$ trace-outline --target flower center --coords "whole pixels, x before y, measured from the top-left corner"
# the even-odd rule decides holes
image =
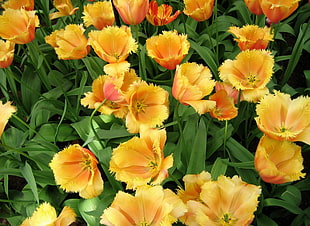
[[[232,217],[230,213],[225,213],[219,220],[219,225],[224,226],[230,226],[234,225],[237,220],[237,219]]]
[[[138,113],[143,112],[144,113],[145,112],[145,108],[148,106],[141,101],[137,101],[134,107],[135,111]]]
[[[256,86],[256,84],[258,81],[255,74],[250,74],[247,78],[247,84],[252,87],[255,88]]]

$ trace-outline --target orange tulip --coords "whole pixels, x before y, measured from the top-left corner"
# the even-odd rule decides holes
[[[169,189],[164,189],[160,186],[145,186],[137,189],[135,196],[129,194],[122,191],[119,191],[116,195],[110,207],[104,210],[103,214],[102,214],[100,223],[109,226],[118,225],[116,226],[143,225],[152,225],[157,226],[161,225],[170,226],[177,221],[177,218],[183,215],[186,210],[185,206],[179,198]]]
[[[295,181],[305,177],[306,174],[301,172],[303,169],[303,158],[301,154],[301,147],[293,143],[286,141],[279,141],[272,139],[267,136],[263,136],[260,140],[255,154],[254,163],[255,167],[259,174],[262,179],[266,182],[276,184],[280,184]]]
[[[34,10],[34,0],[9,0],[7,1],[1,6],[5,9],[11,8],[12,9],[19,9],[23,8],[28,11],[30,11]]]
[[[35,11],[26,11],[25,9],[21,9],[17,10],[8,8],[8,9],[4,10],[2,15],[0,15],[0,36],[4,39],[9,40],[17,44],[25,44],[31,42],[35,37],[35,28],[39,26],[39,18],[35,15]]]
[[[137,187],[145,185],[149,183],[153,185],[160,184],[164,179],[168,177],[168,169],[173,166],[173,160],[172,155],[165,158],[164,155],[163,150],[166,140],[166,130],[146,129],[141,132],[139,139],[136,136],[126,142],[120,144],[117,148],[113,149],[112,157],[110,163],[110,171],[114,173],[117,180],[127,183],[127,189],[136,189]]]
[[[84,16],[82,18],[86,27],[88,27],[92,25],[96,28],[100,30],[104,28],[104,27],[111,26],[114,24],[115,19],[112,4],[110,1],[105,1],[103,2],[96,2],[92,4],[88,4],[84,6],[84,13],[83,11]]]
[[[258,116],[255,118],[258,128],[264,133],[271,138],[276,140],[297,141],[301,141],[310,144],[310,107],[309,109],[310,101],[310,97],[301,96],[291,101],[290,95],[275,91],[275,94],[270,94],[265,96],[256,107],[256,112]]]
[[[90,51],[90,47],[88,45],[88,41],[84,34],[84,28],[80,25],[73,24],[69,24],[63,29],[54,31],[51,35],[45,37],[45,41],[53,47],[54,47],[59,59],[65,60],[74,59],[81,59],[85,57],[89,52]]]
[[[155,26],[160,26],[165,25],[171,22],[177,18],[177,17],[181,12],[182,11],[178,10],[171,16],[173,8],[169,5],[165,4],[158,6],[158,4],[156,1],[152,0],[150,3],[150,5],[148,11],[146,15],[146,20],[147,18],[148,22]]]
[[[245,226],[250,225],[254,218],[254,212],[256,211],[258,204],[258,198],[261,193],[261,188],[255,185],[244,183],[237,175],[231,178],[223,176],[219,176],[217,181],[208,181],[203,184],[200,196],[201,201],[189,200],[187,203],[188,210],[187,214],[191,216],[185,223],[188,225],[243,225]]]
[[[2,134],[6,125],[7,124],[9,119],[12,115],[12,114],[16,112],[16,108],[10,104],[12,103],[10,102],[3,104],[1,100],[0,103],[0,138]]]
[[[228,96],[234,99],[234,104],[236,104],[239,102],[237,101],[241,101],[243,100],[242,93],[239,98],[239,91],[233,87],[230,83],[226,83],[217,81],[215,87],[215,91],[218,92],[220,90],[225,90],[227,92]],[[240,100],[237,99],[241,98],[240,99]]]
[[[258,0],[244,0],[245,3],[250,12],[254,14],[259,15],[263,14],[263,13],[262,9],[260,5],[260,1]]]
[[[8,41],[6,41],[0,40],[0,68],[6,68],[10,66],[12,64],[14,56],[14,51],[15,43]]]
[[[230,120],[234,118],[238,115],[238,110],[235,106],[234,103],[234,99],[228,96],[227,92],[224,90],[219,90],[214,94],[209,97],[209,100],[212,100],[216,102],[216,107],[210,110],[210,113],[211,117],[216,118],[219,120]]]
[[[71,0],[54,0],[53,3],[53,4],[58,11],[59,12],[51,13],[49,16],[51,21],[52,20],[60,17],[67,16],[75,14],[78,9],[79,9],[78,7],[74,8],[73,7]]]
[[[199,22],[202,21],[204,21],[210,18],[212,14],[214,5],[214,0],[184,0],[185,8],[183,13],[189,16],[195,20]]]
[[[148,85],[145,81],[141,81],[135,83],[129,87],[128,91],[125,96],[128,107],[128,112],[126,118],[126,127],[130,133],[138,133],[141,127],[153,128],[157,126],[161,126],[166,119],[168,118],[169,114],[168,92],[162,88],[158,86],[152,84]]]
[[[228,32],[232,34],[236,37],[234,40],[237,41],[239,47],[241,51],[242,51],[249,49],[266,49],[268,45],[269,41],[273,41],[273,35],[271,32],[271,28],[267,27],[261,28],[256,25],[246,25],[241,28],[237,27],[230,27],[228,31]]]
[[[89,39],[89,43],[92,47],[97,55],[102,59],[106,61],[111,64],[105,65],[105,69],[104,69],[106,73],[111,74],[117,72],[121,72],[128,71],[130,64],[126,60],[130,53],[137,52],[138,46],[135,40],[132,36],[130,28],[126,26],[119,27],[115,26],[108,26],[99,31],[92,31],[88,33]]]
[[[101,194],[103,190],[103,181],[101,177],[101,174],[97,166],[98,162],[95,156],[92,152],[85,148],[84,148],[77,144],[73,144],[54,155],[52,160],[49,165],[53,171],[56,182],[61,188],[68,192],[78,192],[82,198],[89,199],[97,196]]]
[[[163,34],[146,39],[146,48],[148,52],[148,55],[152,58],[159,64],[163,67],[167,69],[172,70],[176,68],[176,65],[180,64],[183,59],[188,52],[189,48],[190,48],[190,44],[187,39],[187,35],[178,35],[177,31],[163,31]]]
[[[129,25],[135,25],[139,24],[145,19],[149,6],[149,0],[113,0],[113,3],[121,18],[124,22],[125,23]]]
[[[259,0],[260,4],[261,7],[264,14],[269,20],[269,21],[273,23],[277,23],[282,20],[290,16],[298,7],[298,2],[301,0],[280,0],[282,1],[276,0]]]
[[[22,222],[21,226],[25,226],[44,225],[67,226],[74,222],[76,218],[76,214],[75,214],[74,210],[67,206],[64,207],[58,217],[57,216],[55,208],[48,203],[45,202],[40,205],[36,210],[31,217],[27,218]]]
[[[211,181],[211,174],[208,172],[204,171],[199,174],[188,174],[183,177],[184,184],[185,190],[181,189],[178,191],[178,195],[182,200],[185,204],[188,200],[195,200],[199,201],[200,199],[201,188],[205,182],[210,181]]]
[[[221,79],[225,82],[232,84],[233,87],[239,90],[242,90],[242,94],[245,101],[257,102],[265,95],[270,92],[266,86],[270,80],[273,73],[274,60],[272,55],[268,51],[262,50],[245,50],[238,54],[235,60],[226,60],[219,68],[219,75]]]
[[[118,75],[108,75],[100,76],[93,81],[92,88],[92,92],[85,93],[85,97],[81,99],[81,104],[84,106],[88,106],[88,108],[93,109],[97,108],[99,106],[105,101],[104,104],[97,110],[103,114],[109,115],[113,114],[115,116],[119,118],[124,118],[128,111],[128,109],[124,102],[125,100],[125,92],[129,89],[130,85],[136,81],[140,81],[140,79],[132,68],[130,71],[122,73]]]
[[[196,64],[198,63],[183,63],[185,64],[178,65],[176,71],[172,88],[172,94],[174,98],[178,100],[183,104],[192,106],[199,114],[203,114],[207,112],[211,109],[215,107],[215,101],[205,100],[203,98],[211,93],[215,85],[215,81],[211,79],[212,75],[208,67],[201,65]]]

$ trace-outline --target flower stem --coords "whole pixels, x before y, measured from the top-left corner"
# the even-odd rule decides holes
[[[107,99],[104,99],[99,106],[95,108],[90,117],[90,125],[93,132],[96,138],[99,142],[103,149],[107,148],[106,147],[101,140],[99,136],[94,127],[93,122],[93,118],[96,112],[105,104],[106,100]]]
[[[228,124],[228,120],[225,120],[224,136],[223,146],[224,158],[226,158],[226,144],[227,138]]]

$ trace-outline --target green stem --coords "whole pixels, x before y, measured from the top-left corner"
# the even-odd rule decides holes
[[[226,146],[227,136],[228,124],[228,120],[225,120],[224,136],[223,148],[224,154],[224,158],[226,158]]]
[[[106,147],[101,140],[94,127],[93,122],[93,118],[96,112],[105,104],[106,100],[107,99],[104,99],[99,106],[95,109],[94,110],[91,115],[90,118],[90,125],[93,132],[96,138],[99,142],[102,148],[105,149]]]
[[[218,46],[219,42],[219,38],[218,25],[218,13],[217,0],[215,0],[214,11],[213,10],[215,19],[216,31],[216,61],[218,67],[219,64],[219,44]]]
[[[184,141],[183,132],[183,131],[180,118],[178,112],[178,110],[180,103],[178,100],[174,110],[174,118],[176,118],[177,123],[180,135],[180,139],[183,141]]]
[[[207,19],[205,22],[206,28],[208,34],[210,45],[214,54],[216,54],[215,46],[214,46],[212,41],[211,34],[209,27],[209,23]]]

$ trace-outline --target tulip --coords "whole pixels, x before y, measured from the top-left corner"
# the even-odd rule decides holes
[[[19,9],[23,8],[28,11],[30,11],[34,10],[34,0],[9,0],[7,1],[1,6],[5,9],[11,8],[12,9]]]
[[[88,4],[84,6],[84,13],[83,11],[84,16],[82,18],[86,27],[88,27],[92,25],[99,30],[103,29],[104,27],[111,26],[113,25],[115,20],[115,19],[111,1],[106,1],[102,2],[96,2],[93,4]]]
[[[145,19],[149,6],[149,0],[113,0],[113,3],[120,16],[124,22],[125,23],[129,25],[135,25],[139,24]]]
[[[202,21],[204,21],[210,18],[212,14],[214,5],[214,0],[184,0],[185,8],[183,13],[189,16],[195,20],[199,22]]]
[[[215,81],[211,79],[212,75],[209,68],[202,65],[198,65],[197,63],[183,63],[185,64],[178,65],[176,71],[172,88],[172,95],[181,103],[185,105],[190,105],[196,110],[198,114],[203,114],[207,112],[211,109],[215,107],[215,101],[205,100],[203,98],[211,93],[215,85]]]
[[[44,225],[67,226],[74,222],[76,218],[76,215],[73,209],[67,206],[64,207],[58,217],[57,216],[55,208],[48,203],[44,202],[38,207],[31,217],[25,219],[20,226],[25,226]]]
[[[260,1],[258,0],[244,0],[245,3],[250,12],[254,14],[259,15],[263,14],[263,13],[262,9],[260,5]]]
[[[184,223],[187,225],[242,225],[246,226],[250,225],[254,218],[254,212],[256,211],[258,204],[258,198],[261,193],[261,188],[255,185],[249,184],[241,180],[241,178],[237,176],[230,178],[222,175],[218,177],[217,181],[207,181],[202,186],[200,196],[200,201],[190,200],[187,203],[188,210],[187,214],[190,216]]]
[[[108,115],[114,114],[113,115],[119,118],[124,118],[128,112],[128,108],[127,107],[125,102],[124,104],[125,98],[125,94],[129,88],[131,84],[135,82],[140,80],[140,79],[132,68],[130,71],[115,75],[104,75],[99,77],[93,81],[92,86],[92,92],[85,93],[85,97],[81,99],[81,105],[86,106],[91,109],[95,109],[99,106],[102,105],[98,110],[100,113]]]
[[[8,8],[8,9],[4,10],[2,15],[0,15],[0,36],[4,39],[8,40],[17,44],[25,44],[31,42],[35,37],[35,28],[39,26],[39,18],[35,15],[35,11],[26,11],[25,9],[21,9],[17,10]]]
[[[276,91],[272,94],[267,95],[257,104],[256,109],[257,117],[255,118],[258,128],[265,134],[273,139],[281,141],[281,140],[292,141],[301,141],[310,144],[310,120],[309,122],[310,114],[310,97],[301,96],[293,100],[290,97],[290,95]]]
[[[89,43],[92,47],[97,55],[102,59],[110,63],[118,63],[123,62],[126,60],[130,53],[137,51],[138,46],[132,35],[130,28],[126,26],[119,27],[115,26],[108,26],[99,31],[92,31],[88,33],[89,39]]]
[[[78,9],[79,9],[78,7],[74,8],[73,7],[71,0],[54,0],[53,3],[53,4],[58,11],[59,12],[51,13],[49,16],[51,21],[52,20],[60,17],[67,16],[75,14]]]
[[[94,154],[88,149],[84,148],[77,144],[68,146],[61,151],[55,154],[52,160],[49,165],[53,172],[57,185],[60,185],[60,189],[61,188],[68,192],[78,192],[81,197],[87,199],[93,198],[101,194],[103,190],[103,181],[101,177],[101,174],[97,166],[98,162]]]
[[[168,118],[169,114],[169,106],[168,97],[169,95],[167,91],[160,87],[152,84],[148,84],[144,81],[134,82],[129,88],[125,95],[126,101],[128,108],[128,112],[126,116],[126,127],[130,133],[138,133],[142,127],[153,128],[157,126],[161,126],[166,119]]]
[[[298,2],[301,0],[280,0],[282,1],[276,0],[259,0],[260,5],[264,14],[268,19],[269,21],[273,23],[277,23],[282,20],[290,16],[298,7]]]
[[[0,138],[2,134],[6,125],[7,124],[9,119],[12,115],[12,114],[16,112],[16,108],[10,104],[12,103],[10,102],[6,102],[4,105],[1,100],[0,103]]]
[[[211,109],[210,112],[211,117],[216,118],[219,120],[230,120],[234,118],[238,115],[238,110],[235,106],[234,103],[234,99],[228,96],[228,93],[224,90],[219,90],[214,94],[209,97],[209,100],[212,100],[216,102],[216,104],[215,108]]]
[[[295,181],[305,177],[306,174],[301,172],[303,169],[303,158],[301,154],[301,147],[293,143],[286,141],[280,141],[272,139],[265,135],[261,138],[256,151],[254,161],[254,165],[260,176],[266,183],[280,184]]]
[[[246,25],[240,28],[238,27],[230,27],[228,31],[228,32],[232,34],[236,37],[234,40],[237,41],[239,47],[241,51],[254,49],[266,49],[268,45],[269,41],[273,41],[273,35],[271,32],[271,28],[267,27],[261,28],[256,25]]]
[[[274,60],[272,55],[268,51],[262,50],[246,50],[241,52],[237,55],[235,60],[226,59],[219,68],[219,75],[222,81],[229,83],[235,88],[242,91],[242,95],[244,100],[252,102],[257,102],[265,95],[270,92],[266,86],[270,80],[273,73]]]
[[[134,196],[130,194],[120,191],[116,194],[114,200],[109,208],[105,209],[101,217],[100,223],[109,226],[117,225],[117,226],[140,225],[160,225],[171,226],[181,216],[186,212],[186,207],[178,197],[170,189],[164,189],[160,186],[147,186],[138,188]]]
[[[182,11],[178,10],[171,16],[173,10],[171,6],[166,4],[163,4],[159,6],[157,2],[153,0],[153,1],[150,2],[150,4],[146,17],[149,22],[150,23],[155,26],[160,26],[165,25],[171,22],[177,18],[177,17],[181,12]]]
[[[84,28],[80,25],[72,24],[65,26],[65,29],[58,30],[54,31],[51,35],[45,37],[45,41],[53,47],[54,47],[59,59],[65,60],[74,59],[81,59],[85,57],[89,52],[90,51],[90,47],[88,45],[88,41],[84,34]]]
[[[6,68],[10,66],[12,64],[14,56],[14,51],[15,43],[14,43],[10,41],[6,41],[0,40],[0,68]]]
[[[190,44],[187,39],[187,35],[178,35],[177,31],[163,31],[163,34],[146,39],[146,48],[149,56],[155,60],[159,64],[163,67],[170,70],[174,70],[178,64],[180,64],[183,59],[188,52],[189,48],[190,48]]]
[[[168,169],[173,166],[173,159],[171,155],[164,157],[163,149],[166,141],[166,130],[150,129],[147,128],[141,131],[139,138],[135,136],[131,139],[121,144],[113,150],[110,165],[110,171],[114,173],[117,180],[127,183],[127,189],[135,189],[141,186],[146,185],[149,183],[153,185],[159,185],[162,181],[168,177]]]

